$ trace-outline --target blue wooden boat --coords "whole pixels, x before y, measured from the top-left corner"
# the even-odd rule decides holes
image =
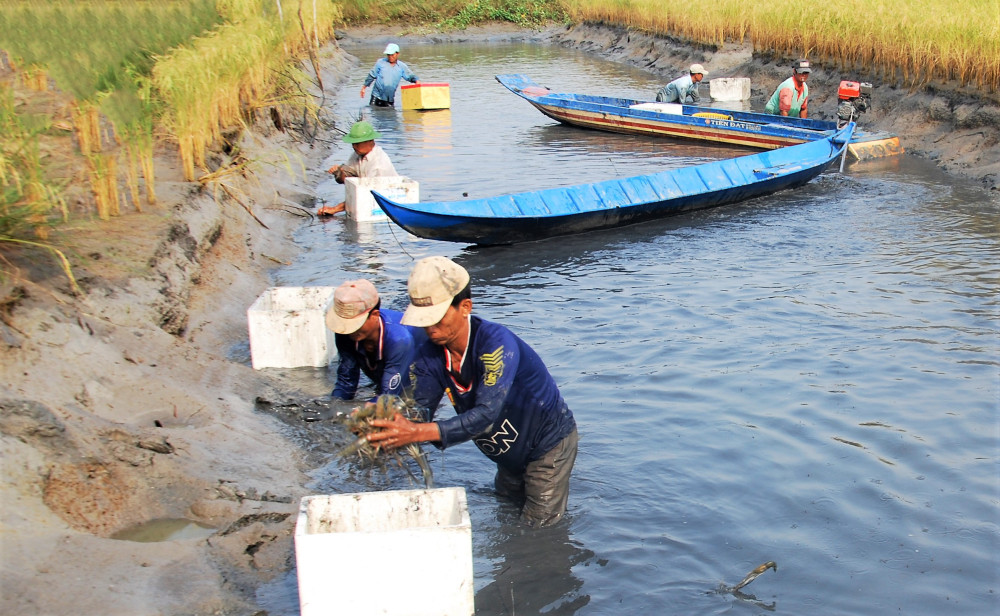
[[[758,149],[775,149],[825,138],[839,130],[836,122],[721,109],[697,106],[578,94],[556,93],[536,83],[523,74],[496,75],[498,82],[549,117],[563,124],[613,132],[700,140],[731,144]],[[859,131],[855,133],[848,153],[856,159],[876,158],[904,153],[897,136],[882,132]]]
[[[854,122],[824,139],[778,149],[645,175],[481,199],[447,202],[397,203],[372,190],[373,198],[391,220],[412,234],[424,238],[483,245],[510,244],[627,225],[689,211],[733,203],[803,185],[813,179],[844,154],[855,128]]]

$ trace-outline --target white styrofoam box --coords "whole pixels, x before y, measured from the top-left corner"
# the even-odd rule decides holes
[[[264,368],[319,367],[328,365],[336,356],[334,333],[326,327],[325,314],[332,303],[335,287],[318,286],[314,287],[271,287],[259,296],[247,311],[252,366],[256,369]]]
[[[405,176],[392,176],[388,177],[345,178],[345,201],[347,217],[357,221],[384,220],[388,218],[371,196],[371,190],[375,190],[387,198],[400,203],[419,203],[419,183]]]
[[[683,105],[676,103],[652,102],[646,102],[633,105],[630,106],[631,109],[644,110],[675,115],[683,115]]]
[[[748,100],[751,95],[751,83],[749,78],[741,77],[736,77],[732,78],[715,78],[710,80],[709,84],[710,96],[713,101],[739,101]]]
[[[301,499],[294,539],[301,616],[341,614],[356,616],[387,613],[396,616],[467,616],[474,613],[474,588],[472,558],[471,527],[464,487],[309,496]]]

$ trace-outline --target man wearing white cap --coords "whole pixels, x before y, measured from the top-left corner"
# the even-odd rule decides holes
[[[698,85],[708,73],[701,64],[692,64],[687,75],[677,78],[658,91],[656,97],[657,102],[688,104],[698,104],[701,99]]]
[[[335,342],[339,357],[336,383],[331,397],[343,400],[353,400],[357,392],[361,371],[375,384],[375,395],[368,401],[372,403],[379,394],[400,395],[409,384],[409,367],[414,359],[416,348],[428,339],[422,329],[400,325],[401,312],[381,308],[381,301],[374,285],[368,279],[346,281],[335,289],[333,304],[326,314],[326,326],[335,333]]]
[[[430,341],[419,348],[411,372],[413,399],[427,411],[427,422],[410,422],[398,414],[392,421],[376,421],[372,424],[385,430],[367,435],[372,443],[395,449],[410,443],[431,442],[442,448],[470,440],[498,466],[495,483],[498,493],[512,498],[522,506],[521,519],[530,526],[549,526],[563,518],[568,498],[570,474],[576,458],[578,437],[575,419],[541,359],[525,342],[504,326],[473,316],[469,272],[449,259],[437,256],[424,258],[415,265],[408,280],[410,303],[401,322],[423,327]],[[433,421],[438,404],[446,394],[458,414],[454,417]]]
[[[765,112],[771,114],[807,118],[808,114],[808,86],[806,82],[811,70],[810,61],[801,58],[793,66],[793,75],[779,85],[765,105]]]
[[[400,81],[404,79],[415,84],[419,82],[417,77],[404,62],[398,60],[400,50],[398,45],[394,43],[389,43],[384,50],[385,57],[378,60],[366,78],[360,92],[361,99],[365,97],[366,88],[374,83],[371,94],[370,104],[376,106],[393,106],[395,93]]]

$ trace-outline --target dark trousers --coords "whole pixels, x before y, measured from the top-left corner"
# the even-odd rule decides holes
[[[523,475],[517,476],[498,466],[494,484],[498,493],[522,505],[521,519],[526,525],[534,527],[549,526],[559,521],[565,513],[569,494],[569,479],[576,458],[579,437],[576,428],[571,433],[540,459],[529,463]]]
[[[386,101],[376,98],[373,95],[370,100],[370,105],[374,106],[383,107],[393,107],[395,102],[391,101]]]

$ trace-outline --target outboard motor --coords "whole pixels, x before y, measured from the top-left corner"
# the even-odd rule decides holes
[[[848,81],[840,81],[838,96],[840,101],[837,111],[839,128],[854,120],[862,113],[868,110],[871,106],[871,95],[873,87],[871,83]]]

